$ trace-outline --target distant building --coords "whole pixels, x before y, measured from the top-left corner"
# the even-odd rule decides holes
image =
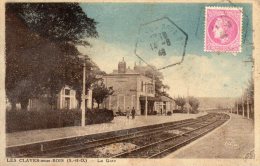
[[[61,89],[61,90],[57,95],[57,104],[53,107],[55,107],[58,109],[74,109],[78,108],[78,102],[76,99],[76,91],[69,87],[70,86],[65,86],[65,87]],[[29,99],[28,110],[38,111],[45,110],[49,110],[51,109],[51,105],[49,103],[47,95],[44,95],[38,98]],[[86,108],[90,108],[91,107],[92,99],[92,90],[90,89],[85,97]],[[6,104],[6,109],[9,110],[11,109],[11,106],[7,99]],[[17,104],[16,106],[18,110],[19,109],[21,108],[20,104]]]
[[[58,95],[57,104],[57,108],[60,109],[73,109],[78,107],[78,103],[76,99],[76,91],[72,89],[67,86],[65,86],[65,87],[61,89],[60,93]]]
[[[137,115],[145,115],[146,106],[145,102],[147,98],[147,114],[151,114],[154,110],[154,103],[156,99],[155,96],[155,85],[154,81],[150,78],[145,76],[144,73],[140,72],[140,65],[139,67],[135,65],[134,69],[130,69],[130,67],[126,67],[126,63],[124,59],[118,63],[118,69],[113,71],[111,74],[104,75],[103,78],[104,82],[107,87],[113,87],[114,93],[106,99],[105,104],[106,108],[112,109],[115,112],[119,111],[125,112],[128,107],[131,109],[134,107]]]
[[[67,86],[65,86],[60,92],[58,95],[57,106],[58,109],[73,109],[78,108],[78,102],[76,98],[76,91]],[[90,108],[92,101],[92,90],[90,89],[89,88],[88,93],[85,97],[85,100],[86,108]]]
[[[158,114],[165,114],[170,111],[171,113],[175,108],[176,106],[174,100],[172,98],[165,96],[160,96],[159,98],[158,96],[158,100],[155,103],[155,110],[157,113]]]
[[[74,109],[78,108],[78,104],[79,104],[76,98],[76,91],[69,87],[70,86],[65,86],[65,87],[61,89],[61,90],[57,96],[57,106],[56,104],[57,109]],[[50,106],[46,97],[42,97],[41,99],[30,99],[29,103],[28,110],[40,110],[45,108],[46,109],[50,109]],[[85,97],[86,108],[90,108],[92,101],[92,90],[90,89]]]

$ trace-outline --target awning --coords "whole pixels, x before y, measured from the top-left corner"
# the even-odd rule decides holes
[[[174,100],[168,97],[164,96],[152,97],[148,96],[147,99],[147,100],[151,101],[164,102],[174,102]],[[138,99],[142,100],[146,100],[146,97],[144,96],[140,96],[140,98]]]
[[[159,101],[159,98],[155,97],[153,97],[147,96],[147,100],[150,101]],[[142,100],[146,100],[146,97],[144,96],[140,96],[140,98],[138,99]]]
[[[170,102],[174,100],[166,96],[160,96],[159,99],[160,97],[160,101],[165,101]]]

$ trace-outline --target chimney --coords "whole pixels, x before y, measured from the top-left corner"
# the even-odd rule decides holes
[[[126,71],[126,62],[124,60],[124,56],[122,61],[118,63],[118,73],[125,73]]]

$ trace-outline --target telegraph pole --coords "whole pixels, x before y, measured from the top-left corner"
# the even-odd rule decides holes
[[[248,97],[249,99],[248,94],[248,90],[246,91],[247,105],[247,119],[249,119],[249,100]]]
[[[237,116],[238,114],[238,101],[237,103]]]
[[[187,101],[187,105],[189,105],[189,85],[188,83],[187,92],[187,98],[186,103]],[[190,107],[188,107],[188,110],[187,112],[189,115],[190,111]]]
[[[253,103],[251,103],[250,108],[253,113]],[[252,116],[252,118],[253,118],[253,117]]]
[[[145,115],[147,118],[148,107],[147,109],[148,105],[147,95],[146,94],[145,107]]]
[[[241,87],[241,96],[242,110],[242,115],[244,118],[245,114],[244,105],[243,93],[243,89]]]
[[[83,71],[83,81],[82,96],[82,100],[81,107],[82,113],[81,126],[84,127],[85,125],[85,90],[86,92],[85,87],[86,82],[85,84],[86,79],[85,81],[86,75],[85,71],[86,73],[86,63],[84,58]]]
[[[147,117],[148,108],[146,107],[148,107],[148,103],[147,94],[148,96],[147,91],[147,83],[145,83],[145,93],[146,91],[145,98],[145,116]]]
[[[86,105],[85,99],[86,95],[85,93],[86,91],[86,85],[85,87],[86,83],[86,62],[87,58],[86,55],[79,55],[80,60],[81,59],[83,59],[84,63],[83,61],[83,74],[82,87],[82,91],[81,100],[82,98],[81,107],[81,114],[82,112],[81,121],[81,126],[83,127],[85,126],[85,122],[86,116],[85,118],[86,107],[85,109]]]
[[[152,78],[152,88],[153,90],[152,92],[155,96],[155,80],[154,82],[155,76],[154,75],[155,73],[153,71],[152,75],[153,73]],[[153,110],[154,112],[155,110],[155,103],[154,101]]]
[[[244,113],[245,112],[244,107],[243,94],[242,95],[242,105],[243,117],[245,116]]]

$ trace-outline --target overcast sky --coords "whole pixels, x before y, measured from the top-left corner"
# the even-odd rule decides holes
[[[235,55],[230,53],[206,53],[203,51],[204,47],[204,10],[205,4],[196,4],[192,5],[184,4],[126,4],[93,3],[91,4],[81,4],[82,8],[86,12],[88,16],[98,21],[97,30],[99,34],[99,38],[90,40],[92,47],[88,48],[78,47],[81,52],[89,55],[100,68],[108,73],[117,68],[117,64],[124,56],[127,66],[133,67],[135,62],[139,63],[139,60],[134,53],[136,42],[140,36],[139,31],[140,25],[159,19],[163,17],[167,17],[171,20],[188,34],[188,40],[184,62],[180,65],[161,70],[164,76],[164,82],[170,86],[169,94],[173,97],[179,95],[186,96],[189,88],[189,95],[203,97],[236,97],[241,95],[242,88],[246,86],[247,81],[251,78],[251,72],[252,70],[251,63],[244,63],[251,58],[252,50],[250,46],[252,39],[251,6],[246,4],[239,7],[243,7],[243,39],[242,52]],[[155,64],[159,66],[165,66],[172,62],[176,62],[180,55],[170,54],[165,57],[154,56],[145,60],[150,64]]]

